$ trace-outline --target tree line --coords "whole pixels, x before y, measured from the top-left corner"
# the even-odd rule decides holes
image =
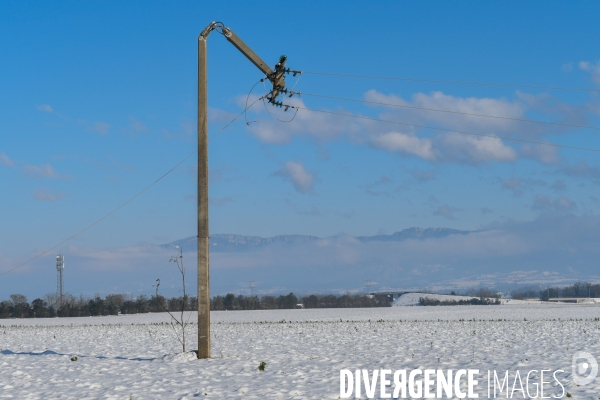
[[[42,298],[37,298],[29,303],[26,296],[19,294],[12,294],[10,300],[0,301],[0,318],[34,318],[104,316],[109,315],[146,313],[151,312],[177,311],[181,310],[183,297],[166,298],[160,295],[148,297],[144,295],[135,297],[124,294],[110,294],[103,297],[96,295],[92,298],[86,298],[82,296],[78,298],[70,294],[63,295],[62,303],[56,294],[48,294]],[[186,297],[184,306],[187,311],[197,310],[197,303],[196,298]]]
[[[70,294],[63,295],[62,303],[56,294],[51,293],[41,298],[37,298],[30,303],[25,295],[17,294],[11,294],[9,300],[0,301],[0,318],[31,318],[99,316],[171,311],[180,311],[183,306],[186,311],[197,311],[197,297],[175,297],[169,298],[159,295],[148,296],[142,295],[135,297],[125,294],[110,294],[103,297],[96,295],[92,298],[76,297]],[[386,295],[344,295],[340,296],[332,295],[312,295],[299,298],[293,293],[277,296],[267,295],[260,297],[228,294],[224,296],[218,295],[211,298],[211,310],[256,310],[310,308],[383,307],[392,306]]]
[[[255,296],[234,295],[230,293],[224,296],[215,296],[211,301],[211,310],[258,310],[281,309],[306,308],[352,308],[375,307],[391,307],[390,299],[385,295],[314,295],[304,296],[299,299],[292,293],[285,295],[276,296],[266,295],[261,297]]]
[[[431,298],[423,297],[419,297],[419,305],[424,306],[441,306],[464,305],[497,305],[501,304],[499,298],[492,299],[490,298],[474,298],[470,299],[450,300],[443,300]]]
[[[550,298],[588,298],[586,297],[596,298],[600,298],[600,284],[594,284],[587,282],[577,282],[572,285],[563,287],[548,287],[543,289],[532,287],[527,287],[516,289],[511,292],[511,297],[514,299],[531,299],[538,298],[543,301],[546,301]]]

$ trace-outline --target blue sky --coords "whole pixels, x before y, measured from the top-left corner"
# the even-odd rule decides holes
[[[199,32],[212,20],[224,21],[270,65],[285,53],[291,68],[305,71],[600,89],[598,5],[594,3],[533,2],[521,3],[464,2],[282,2],[274,9],[268,2],[203,3],[197,2],[69,2],[51,3],[18,1],[0,4],[0,178],[1,186],[0,273],[55,244],[101,217],[162,175],[195,148],[196,88],[196,41]],[[370,122],[301,110],[292,123],[274,121],[259,103],[247,113],[252,125],[239,119],[210,143],[211,195],[210,232],[266,236],[295,233],[328,236],[343,232],[353,235],[390,233],[414,226],[474,230],[510,223],[527,223],[543,217],[573,215],[578,222],[597,217],[600,207],[598,153],[555,148],[411,127]],[[598,92],[568,91],[344,78],[304,74],[295,89],[307,93],[516,118],[533,119],[599,127],[600,99]],[[195,234],[195,160],[194,156],[173,173],[122,210],[67,244],[61,251],[80,254],[160,244]],[[293,103],[313,108],[506,137],[600,149],[599,131],[377,106],[305,96]],[[240,111],[252,86],[262,74],[221,36],[214,32],[209,39],[209,100],[212,135]],[[2,291],[24,288],[27,277],[42,271],[52,280],[52,253],[20,271],[0,278]],[[254,96],[264,91],[258,84]]]

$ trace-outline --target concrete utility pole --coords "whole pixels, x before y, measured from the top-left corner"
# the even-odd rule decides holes
[[[274,71],[232,31],[219,22],[212,22],[200,34],[198,40],[198,179],[198,354],[198,358],[210,358],[210,294],[209,259],[208,166],[208,123],[207,64],[207,39],[210,33],[214,30],[222,34],[257,67],[263,72],[272,84],[272,91],[263,97],[274,106],[290,108],[275,99],[282,93],[289,94],[290,97],[296,93],[285,88],[285,74],[292,73],[294,76],[302,72],[285,69],[286,56],[281,56]]]
[[[207,75],[207,47],[206,38],[201,35],[198,39],[198,193],[197,197],[198,205],[198,295],[198,358],[210,358],[210,314],[209,259],[209,225],[208,202],[208,132]]]

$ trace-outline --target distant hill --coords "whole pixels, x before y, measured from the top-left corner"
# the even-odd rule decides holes
[[[267,238],[263,238],[258,236],[247,236],[231,234],[215,234],[211,236],[211,251],[216,252],[238,252],[249,251],[273,244],[292,245],[313,242],[324,239],[320,237],[307,235],[281,235]],[[466,235],[475,231],[464,231],[447,228],[425,228],[413,227],[388,235],[359,236],[353,238],[363,243],[380,241],[385,242],[397,242],[412,239],[422,240],[444,238],[451,235]],[[165,244],[161,245],[162,248],[171,249],[177,246],[182,247],[185,251],[196,248],[197,244],[196,237],[192,236],[187,238],[181,239]]]
[[[383,241],[401,241],[409,239],[422,239],[420,240],[435,238],[443,238],[455,234],[465,235],[474,232],[472,231],[464,231],[447,228],[425,228],[413,227],[388,235],[360,236],[355,238],[362,242]]]

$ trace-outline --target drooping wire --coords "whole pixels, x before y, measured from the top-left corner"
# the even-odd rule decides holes
[[[308,93],[303,93],[304,96],[308,96],[322,98],[353,102],[402,108],[436,112],[448,113],[469,116],[498,119],[522,122],[535,123],[570,127],[586,129],[600,130],[600,127],[554,122],[536,120],[521,118],[516,118],[497,116],[482,114],[470,113],[448,110],[436,109],[421,107],[397,104],[379,102],[356,99],[331,96]]]
[[[243,114],[245,114],[247,110],[253,107],[261,98],[258,98],[248,106],[245,107],[243,111],[238,114],[230,121],[217,132],[214,135],[209,138],[209,142],[215,138],[217,136],[223,132],[223,131]]]
[[[194,150],[170,169],[150,184],[123,203],[97,220],[59,243],[10,269],[0,273],[0,277],[1,277],[20,268],[45,255],[66,243],[90,229],[118,211],[140,196],[163,179],[191,157],[198,152]],[[235,116],[232,120],[222,127],[219,131],[209,138],[209,142],[222,132],[258,101],[256,99],[251,105]]]
[[[270,112],[265,102],[265,96],[264,96],[260,99],[262,99],[264,107],[268,114],[274,119],[280,122],[284,123],[288,123],[292,122],[295,118],[298,112],[298,107],[285,105],[285,112],[289,108],[295,109],[294,114],[290,120],[282,120],[280,119]],[[263,85],[265,92],[267,91],[266,87],[264,84],[264,79],[263,81]]]
[[[296,81],[291,89],[291,91],[293,91],[299,82],[300,78],[301,79],[303,72],[302,72],[298,74],[298,77]]]
[[[600,149],[597,149],[565,145],[549,142],[544,142],[522,139],[487,134],[483,134],[452,129],[442,128],[402,122],[357,115],[317,109],[301,106],[296,106],[296,108],[316,112],[360,119],[381,122],[400,125],[416,127],[441,131],[452,132],[463,134],[483,137],[487,137],[505,140],[541,145],[570,149],[594,152],[600,152]]]
[[[255,121],[248,121],[247,114],[246,112],[249,107],[248,106],[248,101],[252,93],[252,92],[257,84],[263,82],[267,78],[262,78],[253,85],[250,90],[247,96],[245,104],[244,114],[246,125],[248,126],[253,122],[257,122]],[[263,98],[262,96],[259,100]],[[263,85],[264,87],[264,82]]]
[[[344,74],[308,71],[303,71],[304,74],[343,77],[365,79],[387,80],[398,81],[405,81],[448,84],[463,85],[489,86],[502,87],[508,87],[532,89],[539,89],[563,91],[580,91],[600,93],[600,89],[595,89],[571,87],[539,86],[541,85],[526,85],[502,83],[471,82],[467,81],[456,81],[433,79],[424,79],[401,77],[373,76],[364,75]]]

